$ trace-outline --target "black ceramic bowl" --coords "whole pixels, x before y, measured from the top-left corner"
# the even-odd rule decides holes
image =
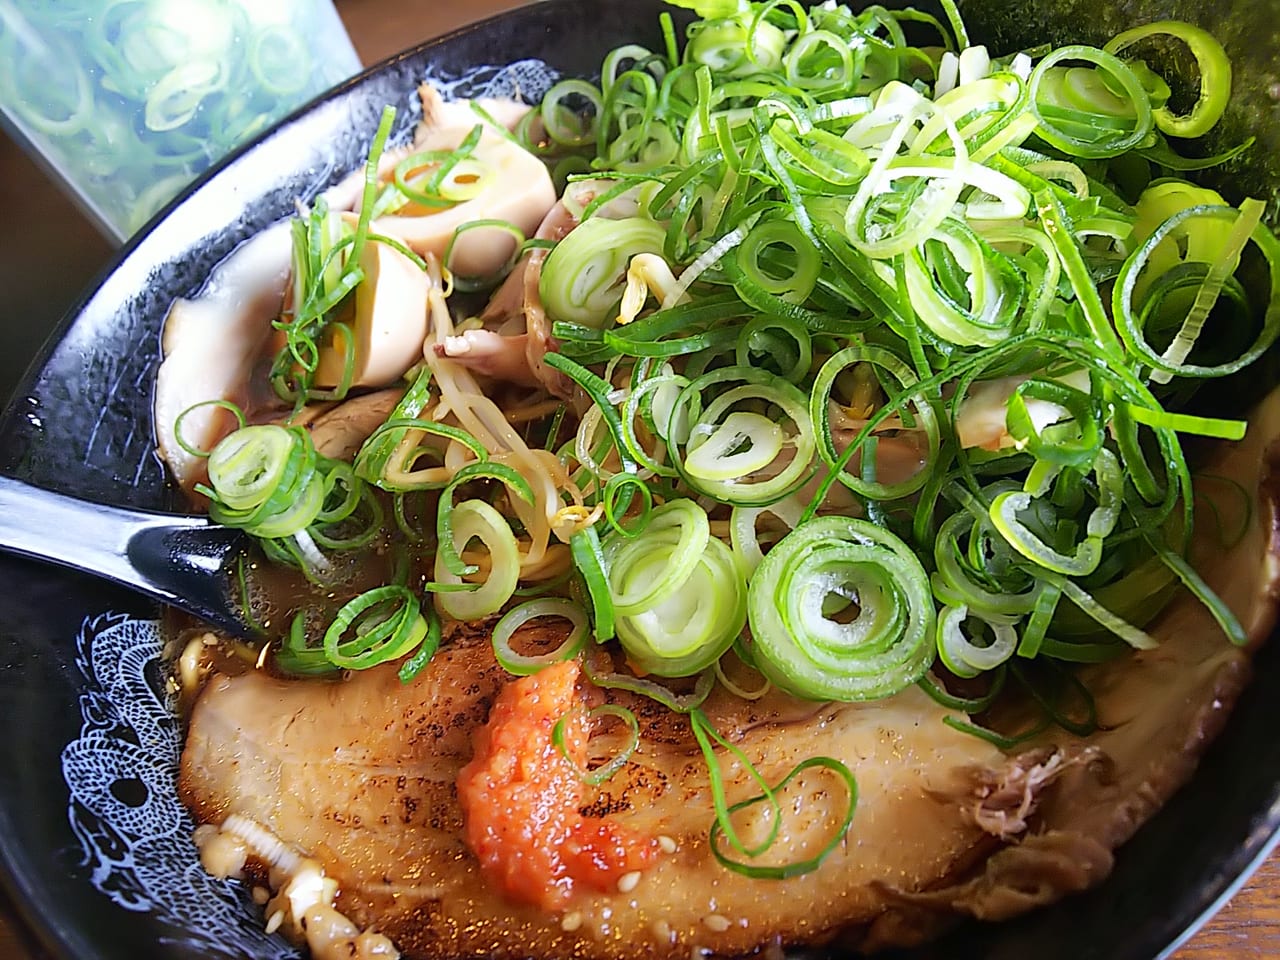
[[[297,956],[283,941],[262,935],[260,914],[238,887],[214,881],[199,868],[190,839],[193,824],[176,800],[174,781],[180,740],[161,678],[155,608],[98,581],[38,564],[0,557],[0,797],[0,862],[11,892],[49,947],[68,960]],[[103,502],[164,509],[174,501],[154,449],[150,404],[162,321],[173,298],[194,293],[215,264],[243,240],[360,164],[385,103],[400,107],[397,134],[404,138],[416,118],[414,88],[425,77],[448,82],[457,95],[538,93],[550,73],[591,74],[606,49],[637,38],[658,43],[654,0],[547,0],[418,48],[376,67],[294,117],[208,175],[128,248],[79,310],[69,316],[0,422],[0,470],[40,485]],[[1280,818],[1280,739],[1273,735],[1273,697],[1280,696],[1280,645],[1273,643],[1257,659],[1257,674],[1194,780],[1119,853],[1114,872],[1102,886],[1011,923],[969,926],[912,956],[1006,960],[1147,960],[1168,950],[1266,854]],[[1233,200],[1245,189],[1275,205],[1276,178],[1265,159],[1277,155],[1280,125],[1271,96],[1280,50],[1266,37],[1250,37],[1252,1],[1184,6],[1165,0],[1119,2],[1102,10],[1091,0],[1038,4],[990,0],[963,4],[972,35],[1003,51],[1058,37],[1100,42],[1124,26],[1172,15],[1197,20],[1224,40],[1237,66],[1237,95],[1224,135],[1230,141],[1250,129],[1260,137],[1251,162],[1231,171]],[[1252,388],[1218,398],[1238,409],[1276,378],[1252,374]]]

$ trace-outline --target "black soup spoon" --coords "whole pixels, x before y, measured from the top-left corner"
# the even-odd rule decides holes
[[[110,580],[191,614],[240,638],[258,638],[262,633],[249,622],[237,595],[236,561],[250,552],[250,538],[241,531],[215,524],[206,517],[164,514],[97,504],[52,492],[0,475],[0,551],[54,563]]]

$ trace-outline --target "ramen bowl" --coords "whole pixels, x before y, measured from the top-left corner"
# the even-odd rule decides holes
[[[263,932],[261,913],[244,886],[216,880],[202,871],[191,838],[195,825],[176,797],[181,731],[161,660],[160,611],[130,594],[83,575],[0,556],[0,710],[9,725],[0,747],[0,862],[10,891],[41,939],[58,957],[98,960],[297,957],[296,948]],[[183,507],[156,454],[151,407],[163,321],[173,299],[198,292],[214,266],[240,243],[360,166],[386,104],[399,108],[393,139],[404,140],[417,117],[416,87],[428,78],[448,96],[537,96],[558,75],[592,75],[605,51],[628,41],[656,45],[658,4],[625,0],[546,0],[417,47],[376,66],[292,117],[212,170],[121,252],[111,269],[58,330],[0,420],[0,469],[37,485],[104,503],[163,510]],[[1099,886],[1009,922],[965,924],[910,957],[1146,960],[1167,952],[1234,889],[1269,849],[1280,821],[1280,741],[1271,734],[1274,699],[1280,695],[1280,655],[1273,641],[1254,657],[1254,675],[1193,779],[1117,853],[1114,871]],[[963,5],[971,36],[999,50],[1014,50],[1052,38],[1099,42],[1133,23],[1178,16],[1199,21],[1223,41],[1236,67],[1235,95],[1220,136],[1224,146],[1256,135],[1254,150],[1208,180],[1234,202],[1247,195],[1263,198],[1274,218],[1280,127],[1273,95],[1280,48],[1255,36],[1261,5],[1239,2],[1208,7],[1164,2],[1020,4],[991,0]],[[1275,363],[1263,362],[1244,380],[1219,384],[1205,401],[1222,413],[1241,413],[1277,380]]]

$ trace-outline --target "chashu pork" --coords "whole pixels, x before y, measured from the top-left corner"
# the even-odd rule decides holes
[[[851,831],[816,872],[785,880],[751,880],[718,866],[706,843],[712,808],[706,770],[683,717],[614,691],[609,698],[631,706],[641,719],[641,745],[628,763],[583,809],[587,816],[611,816],[651,836],[675,840],[628,892],[577,892],[569,908],[554,914],[505,902],[488,887],[463,840],[455,780],[472,753],[472,737],[508,676],[495,663],[483,627],[462,630],[416,682],[401,686],[393,670],[380,668],[337,682],[281,681],[261,673],[212,677],[194,708],[182,765],[182,796],[201,821],[216,823],[240,813],[320,863],[339,885],[338,906],[352,921],[390,935],[407,957],[687,957],[697,948],[734,956],[764,945],[841,941],[865,949],[919,942],[964,915],[1001,919],[1096,883],[1110,871],[1112,852],[1188,777],[1247,676],[1247,652],[1229,646],[1196,601],[1180,597],[1152,629],[1161,646],[1086,672],[1097,702],[1102,731],[1086,739],[1055,731],[1012,755],[942,724],[945,712],[916,688],[872,704],[815,704],[772,695],[753,703],[715,693],[705,709],[712,722],[776,784],[795,763],[818,752],[844,760],[858,779],[859,800]],[[1271,629],[1276,580],[1280,397],[1273,396],[1251,422],[1250,435],[1206,471],[1233,476],[1259,500],[1246,536],[1218,555],[1206,573],[1257,641]],[[830,776],[814,770],[788,787],[779,849],[791,860],[816,851],[843,810],[844,793]],[[730,802],[757,793],[731,755],[719,752]],[[761,806],[734,820],[749,835],[763,828]]]
[[[569,910],[554,915],[504,902],[487,884],[462,840],[462,817],[454,784],[497,690],[511,678],[495,663],[486,633],[474,630],[440,653],[417,681],[404,687],[391,669],[376,669],[337,683],[281,681],[260,673],[211,679],[195,708],[183,760],[182,794],[199,819],[216,823],[237,812],[320,860],[339,885],[338,907],[349,919],[389,935],[409,957],[480,957],[512,952],[547,957],[627,957],[642,943],[650,954],[687,957],[695,944],[731,954],[745,952],[761,941],[822,935],[849,919],[867,921],[884,910],[887,900],[876,882],[891,876],[917,889],[965,864],[988,835],[971,816],[980,799],[966,770],[998,768],[1007,762],[991,745],[941,725],[942,710],[914,687],[890,702],[868,705],[827,705],[777,698],[755,703],[717,696],[707,712],[774,784],[821,743],[821,752],[843,759],[856,770],[861,794],[850,839],[817,872],[781,883],[749,880],[718,866],[706,844],[713,811],[705,767],[684,718],[620,696],[643,720],[641,744],[628,765],[585,806],[593,815],[611,815],[649,837],[671,837],[676,843],[629,893],[578,893]],[[830,776],[816,776],[793,799],[804,802],[802,816],[785,824],[784,848],[798,850],[825,839],[847,800]],[[755,793],[736,766],[727,766],[733,800]]]

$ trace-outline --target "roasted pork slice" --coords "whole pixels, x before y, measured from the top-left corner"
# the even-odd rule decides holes
[[[200,820],[219,823],[233,813],[252,819],[286,843],[319,860],[339,885],[337,907],[357,924],[387,933],[409,957],[524,955],[551,957],[687,956],[695,945],[731,954],[747,951],[760,942],[820,939],[848,922],[869,922],[890,902],[880,884],[888,877],[907,890],[925,889],[966,866],[992,839],[972,813],[981,801],[969,770],[1001,768],[1010,762],[987,743],[942,725],[943,710],[914,688],[883,704],[848,705],[806,703],[775,695],[754,704],[717,694],[708,704],[709,719],[750,757],[770,783],[777,783],[798,762],[818,752],[844,760],[855,771],[861,791],[852,832],[816,873],[783,881],[752,880],[719,866],[707,845],[713,810],[706,768],[684,718],[624,694],[616,699],[634,708],[642,722],[641,745],[623,770],[597,790],[582,807],[588,817],[612,817],[658,842],[664,851],[626,892],[577,891],[565,909],[551,912],[510,903],[489,886],[464,841],[455,782],[498,689],[511,679],[495,662],[486,633],[474,630],[438,655],[418,681],[403,686],[392,669],[379,668],[339,682],[284,681],[259,673],[212,678],[195,707],[183,760],[182,794]],[[787,815],[771,859],[812,856],[839,822],[848,798],[835,779],[818,771],[786,790]],[[732,757],[720,758],[732,800],[748,798],[756,789]],[[761,811],[744,812],[739,825],[746,835],[764,830]]]

